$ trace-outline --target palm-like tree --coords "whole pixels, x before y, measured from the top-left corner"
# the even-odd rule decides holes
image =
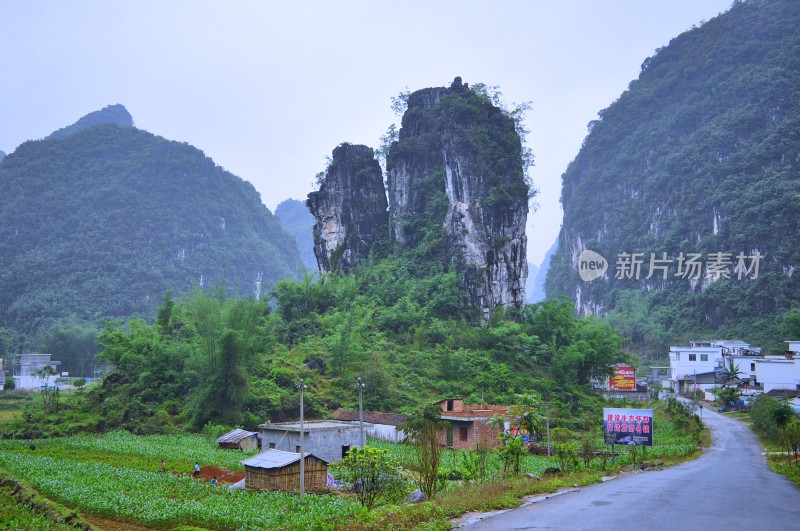
[[[724,368],[721,374],[722,383],[723,388],[732,382],[740,377],[742,373],[739,366],[734,364],[733,359],[729,360],[729,365]]]

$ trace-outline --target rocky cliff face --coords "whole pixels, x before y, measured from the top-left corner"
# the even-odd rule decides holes
[[[348,270],[369,253],[370,247],[382,234],[390,234],[396,252],[410,251],[412,260],[423,270],[456,271],[464,292],[464,305],[487,311],[499,306],[520,308],[523,304],[527,272],[525,227],[528,210],[528,186],[524,177],[521,142],[513,120],[485,95],[471,89],[457,77],[451,87],[423,89],[410,94],[397,141],[392,143],[387,156],[388,188],[388,209],[380,168],[370,149],[363,146],[342,145],[334,151],[333,161],[318,192],[310,193],[307,205],[317,220],[314,231],[315,251],[321,271]]]
[[[319,190],[308,195],[307,206],[316,219],[313,231],[314,239],[314,251],[320,270],[325,271],[339,270],[346,273],[351,271],[359,261],[367,257],[371,247],[378,239],[387,235],[388,225],[387,201],[383,183],[382,172],[371,148],[361,145],[343,144],[334,149],[332,161]]]
[[[397,242],[411,246],[424,246],[429,257],[444,259],[448,266],[459,273],[468,304],[486,310],[499,306],[520,307],[524,301],[524,289],[527,272],[525,227],[528,209],[528,189],[522,168],[521,143],[512,119],[497,107],[456,78],[450,88],[425,88],[410,95],[398,141],[391,146],[387,162],[391,232]]]
[[[629,338],[665,337],[662,343],[651,343],[651,352],[663,352],[670,331],[681,337],[711,334],[723,327],[726,334],[765,346],[782,332],[770,329],[779,314],[800,296],[800,239],[800,178],[800,53],[800,3],[788,0],[736,2],[728,12],[676,38],[643,63],[640,77],[594,121],[580,151],[563,176],[562,202],[564,214],[558,249],[547,277],[547,296],[568,295],[582,314],[605,314],[621,323],[638,323],[638,327],[621,330]],[[596,275],[603,258],[608,270]],[[696,267],[687,265],[692,256]]]

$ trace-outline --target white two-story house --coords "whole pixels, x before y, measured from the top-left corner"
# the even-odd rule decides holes
[[[739,371],[741,380],[756,379],[756,360],[763,359],[760,348],[752,347],[749,343],[733,340],[705,340],[703,341],[692,341],[689,346],[670,346],[670,369],[669,373],[670,387],[674,392],[683,393],[693,389],[708,391],[713,388],[719,386],[720,375],[732,362]]]

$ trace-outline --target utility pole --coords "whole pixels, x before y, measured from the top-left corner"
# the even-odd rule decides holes
[[[304,455],[304,392],[307,388],[302,378],[296,387],[300,392],[300,484],[300,497],[303,498],[305,493],[304,476],[305,476]]]
[[[546,413],[547,439],[547,454],[549,458],[551,455],[551,450],[550,429],[549,407],[549,403],[548,406]]]
[[[356,380],[356,388],[358,392],[359,402],[359,417],[360,439],[360,445],[363,449],[365,445],[364,429],[363,422],[363,389],[365,388],[365,384],[362,382],[362,378],[358,377]]]

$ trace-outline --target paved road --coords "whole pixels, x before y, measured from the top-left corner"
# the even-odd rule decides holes
[[[731,531],[736,530],[800,530],[800,491],[790,481],[768,469],[759,442],[746,426],[715,412],[704,410],[704,420],[713,432],[712,445],[699,459],[664,470],[632,474],[504,513],[464,528],[471,530],[522,530],[526,529],[618,531],[622,529]]]

